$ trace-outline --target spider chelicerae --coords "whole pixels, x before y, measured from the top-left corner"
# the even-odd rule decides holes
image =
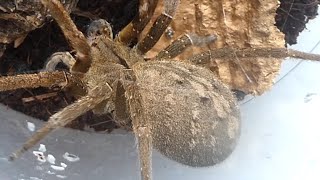
[[[38,130],[21,148],[11,155],[9,159],[14,160],[37,143],[49,133],[57,128],[64,126],[82,114],[90,110],[99,114],[112,113],[115,121],[122,127],[132,129],[138,141],[138,145],[142,179],[152,179],[151,170],[151,153],[154,148],[169,158],[183,164],[195,167],[212,166],[226,159],[231,153],[235,147],[240,133],[240,113],[239,108],[231,90],[218,79],[212,72],[201,65],[216,58],[245,57],[275,57],[280,59],[289,56],[312,60],[319,60],[320,56],[282,48],[237,49],[231,48],[216,49],[197,54],[184,61],[177,61],[172,59],[191,45],[200,45],[213,42],[217,37],[212,35],[202,37],[192,33],[183,35],[172,43],[155,57],[150,59],[145,59],[144,54],[150,50],[159,39],[170,23],[179,4],[179,0],[164,0],[165,10],[157,18],[145,37],[132,48],[128,46],[142,31],[148,23],[158,3],[158,0],[140,0],[139,12],[132,22],[128,25],[114,37],[110,25],[104,20],[94,20],[88,29],[86,37],[76,28],[69,15],[58,0],[42,0],[43,5],[48,9],[50,14],[57,22],[69,43],[76,53],[75,58],[67,52],[55,53],[49,58],[44,71],[37,74],[30,74],[0,77],[0,91],[31,87],[50,87],[54,85],[65,86],[75,95],[79,97],[77,101],[51,116],[45,126]],[[61,61],[69,67],[69,72],[55,71],[55,67]]]

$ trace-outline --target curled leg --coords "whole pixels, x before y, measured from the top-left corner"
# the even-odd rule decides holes
[[[40,129],[30,138],[29,138],[27,142],[25,142],[23,146],[12,154],[8,159],[12,161],[19,157],[21,154],[27,151],[47,135],[54,130],[60,127],[63,127],[72,121],[79,116],[88,111],[92,109],[98,104],[109,97],[110,93],[105,92],[100,89],[96,88],[88,95],[81,98],[74,103],[66,107],[60,111],[51,116],[45,126]],[[109,96],[103,95],[105,94],[109,94]]]
[[[45,65],[45,70],[48,71],[54,71],[58,63],[62,63],[66,65],[69,69],[71,69],[73,65],[74,65],[76,61],[69,52],[59,52],[55,53],[49,57]]]
[[[165,9],[163,13],[157,17],[156,21],[155,21],[145,37],[136,45],[137,50],[142,54],[144,54],[150,50],[158,41],[168,26],[170,24],[175,13],[178,5],[180,1],[178,0],[164,0],[164,5]]]
[[[77,83],[77,78],[68,73],[55,71],[57,72],[41,72],[37,74],[24,74],[12,76],[6,76],[0,77],[0,91],[15,90],[15,89],[24,88],[31,88],[44,87],[61,86],[65,86],[69,84],[70,83]]]
[[[155,58],[158,59],[168,59],[173,58],[180,54],[186,49],[191,46],[199,46],[207,44],[214,42],[217,38],[215,35],[201,36],[199,36],[195,34],[186,34],[173,41],[171,44],[161,51],[159,53]]]

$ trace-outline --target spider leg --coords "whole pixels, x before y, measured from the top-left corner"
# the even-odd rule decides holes
[[[158,0],[139,0],[139,13],[132,21],[132,22],[127,25],[124,29],[119,32],[115,40],[125,45],[129,45],[133,39],[137,37],[142,31],[148,23],[150,20],[154,12],[158,2]]]
[[[82,32],[78,30],[76,26],[71,19],[68,12],[65,10],[63,6],[59,0],[41,0],[42,4],[47,7],[50,11],[50,13],[52,16],[56,21],[63,32],[65,37],[68,41],[71,46],[76,52],[77,60],[75,64],[72,68],[73,71],[80,72],[84,73],[87,72],[91,64],[90,49],[90,47],[85,37]]]
[[[217,39],[218,38],[214,35],[203,36],[199,36],[195,34],[184,34],[184,35],[175,40],[168,46],[165,49],[161,50],[155,58],[156,59],[170,59],[175,57],[180,54],[186,49],[191,46],[196,45],[194,46],[199,46],[211,43]]]
[[[152,155],[152,140],[150,127],[143,125],[145,126],[136,127],[135,130],[135,134],[137,139],[138,139],[140,163],[141,171],[141,175],[143,180],[151,180],[152,178],[152,161],[151,163]]]
[[[164,3],[165,10],[162,14],[158,16],[156,20],[150,29],[147,34],[136,46],[136,47],[140,53],[144,54],[150,50],[158,41],[162,35],[163,33],[171,22],[176,10],[180,0],[165,0]]]
[[[79,99],[74,103],[66,107],[60,111],[51,116],[46,124],[40,129],[30,138],[29,138],[27,142],[25,142],[23,146],[12,154],[9,158],[10,161],[12,161],[19,157],[21,154],[27,151],[47,135],[54,130],[60,127],[63,127],[72,121],[79,116],[88,111],[92,109],[101,102],[106,99],[110,97],[111,93],[110,94],[111,91],[108,92],[104,91],[100,88],[94,88],[88,95],[83,97]]]
[[[215,59],[230,59],[234,58],[235,55],[240,58],[253,57],[270,57],[282,59],[288,57],[298,58],[306,60],[316,61],[320,61],[320,55],[317,54],[307,53],[295,50],[284,48],[252,48],[242,49],[226,48],[222,48],[220,49],[216,49],[207,51],[203,53],[197,54],[189,58],[188,61],[189,61],[195,64],[206,64]]]
[[[31,88],[44,87],[61,86],[65,86],[72,82],[77,83],[77,79],[72,75],[68,73],[57,71],[55,72],[41,72],[37,74],[24,74],[12,76],[8,76],[0,77],[0,91],[15,90],[15,89],[24,88]]]
[[[151,180],[152,178],[152,141],[151,126],[149,122],[146,118],[143,111],[141,99],[139,92],[139,87],[134,85],[132,86],[127,86],[126,89],[126,94],[125,94],[128,100],[129,109],[131,116],[133,128],[134,133],[138,141],[138,146],[140,162],[141,176],[143,180]]]
[[[45,70],[48,71],[54,71],[57,65],[61,62],[65,64],[69,69],[71,69],[73,65],[74,65],[76,61],[73,57],[69,52],[58,52],[53,54],[48,58],[48,59],[45,65]]]

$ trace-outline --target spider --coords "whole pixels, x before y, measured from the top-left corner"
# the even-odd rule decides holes
[[[183,62],[172,59],[190,46],[211,43],[217,38],[213,35],[201,37],[194,34],[186,34],[174,41],[154,58],[145,59],[144,54],[150,50],[165,31],[174,15],[180,0],[164,0],[165,10],[156,20],[145,37],[132,48],[128,46],[141,32],[149,21],[157,5],[158,0],[140,0],[139,12],[132,22],[128,25],[114,37],[109,23],[104,20],[96,20],[92,22],[87,31],[87,37],[76,28],[69,15],[58,0],[40,0],[60,27],[69,43],[76,53],[75,58],[67,52],[59,52],[52,55],[47,62],[43,73],[0,77],[0,91],[20,88],[45,86],[49,87],[56,85],[69,87],[72,93],[79,96],[77,101],[51,116],[46,124],[40,129],[19,149],[10,156],[10,160],[14,160],[37,143],[52,131],[69,123],[77,117],[90,110],[101,114],[111,112],[119,126],[132,128],[137,139],[142,179],[147,180],[152,179],[151,161],[152,147],[167,157],[179,163],[194,167],[212,166],[226,159],[232,152],[236,146],[240,133],[240,111],[232,91],[225,85],[208,69],[200,65],[216,58],[245,57],[269,57],[284,58],[289,56],[318,61],[320,56],[282,48],[237,49],[231,48],[216,49],[192,56]],[[55,67],[61,61],[69,67],[69,72],[55,71]]]

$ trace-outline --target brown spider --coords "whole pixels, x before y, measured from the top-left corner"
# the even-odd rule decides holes
[[[17,151],[9,157],[12,161],[36,144],[50,132],[69,123],[77,117],[86,112],[93,109],[95,113],[103,113],[112,112],[116,122],[122,126],[132,128],[138,140],[141,171],[142,178],[146,180],[151,179],[151,153],[153,147],[169,158],[183,164],[195,167],[212,166],[226,159],[234,149],[240,133],[240,114],[238,105],[231,91],[208,69],[195,65],[217,58],[244,57],[270,57],[283,58],[289,56],[312,60],[319,60],[320,56],[282,48],[240,49],[227,48],[212,50],[194,56],[183,62],[172,59],[189,46],[205,44],[214,41],[216,37],[212,35],[203,37],[192,34],[187,34],[176,40],[152,59],[145,60],[143,56],[159,39],[171,21],[180,0],[165,0],[165,10],[156,20],[146,36],[132,48],[125,46],[137,37],[149,21],[157,4],[158,0],[140,0],[139,15],[113,39],[112,30],[108,23],[103,20],[93,21],[88,30],[87,38],[76,28],[69,15],[58,0],[42,0],[42,2],[59,25],[69,43],[76,52],[75,60],[69,53],[56,53],[49,58],[45,69],[48,71],[35,74],[0,77],[0,91],[20,88],[58,85],[62,86],[69,85],[73,93],[80,96],[78,100],[50,117],[45,126],[40,129]],[[70,73],[58,72],[51,72],[60,61],[70,67]]]

